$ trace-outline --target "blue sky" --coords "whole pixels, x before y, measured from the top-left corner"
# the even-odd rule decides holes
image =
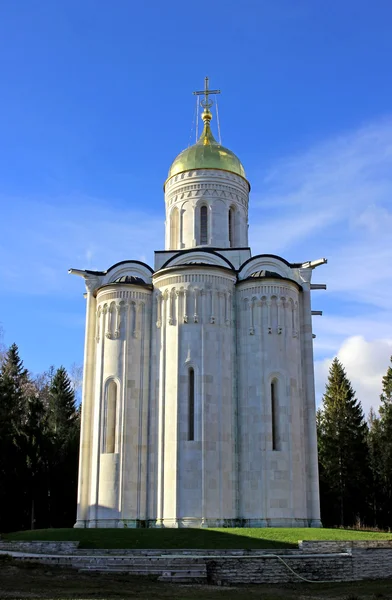
[[[253,253],[277,253],[294,262],[327,256],[329,263],[315,272],[314,281],[328,283],[328,292],[314,292],[313,307],[324,311],[324,316],[314,318],[317,389],[321,395],[330,359],[339,354],[365,407],[377,405],[381,379],[392,351],[392,80],[390,75],[392,55],[392,3],[388,0],[250,0],[201,3],[117,0],[110,3],[99,0],[4,0],[0,4],[0,315],[6,345],[16,341],[27,367],[34,372],[82,361],[84,330],[83,282],[67,274],[68,267],[103,269],[120,260],[131,258],[152,262],[153,250],[163,248],[164,208],[162,186],[172,159],[189,143],[195,104],[191,91],[202,87],[205,74],[222,90],[219,107],[223,143],[239,155],[251,182],[250,237]]]

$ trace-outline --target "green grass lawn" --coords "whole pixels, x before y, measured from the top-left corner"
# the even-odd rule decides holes
[[[293,528],[228,528],[206,529],[188,528],[178,529],[50,529],[16,532],[2,535],[4,540],[15,540],[80,541],[80,548],[95,548],[176,549],[184,548],[191,549],[230,549],[285,548],[296,547],[299,540],[392,540],[392,533],[386,533],[333,529]]]

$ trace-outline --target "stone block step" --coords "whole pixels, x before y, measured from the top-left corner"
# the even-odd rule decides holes
[[[165,570],[161,568],[145,568],[145,569],[127,566],[100,566],[91,566],[78,569],[79,572],[119,573],[148,576],[153,575],[158,575],[158,581],[175,582],[182,583],[180,582],[190,583],[195,582],[202,583],[207,581],[207,576],[206,569],[187,569]]]
[[[115,566],[111,567],[101,566],[91,566],[89,567],[83,567],[78,569],[79,572],[88,572],[111,573],[124,573],[138,575],[162,575],[162,568],[148,569],[134,568],[127,566]]]
[[[207,583],[207,577],[206,568],[202,571],[194,570],[184,570],[168,571],[164,571],[160,577],[158,577],[158,581],[162,582],[183,583]]]

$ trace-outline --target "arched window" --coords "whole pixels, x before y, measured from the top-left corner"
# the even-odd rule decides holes
[[[235,211],[233,207],[232,206],[229,210],[228,217],[228,225],[229,239],[229,243],[230,247],[234,247],[235,243]]]
[[[271,414],[272,436],[272,450],[280,450],[280,443],[279,420],[279,415],[278,392],[278,387],[277,380],[274,379],[271,383]]]
[[[116,424],[117,402],[117,386],[116,382],[112,380],[109,383],[107,387],[105,409],[105,425],[104,452],[109,453],[115,453],[116,437]]]
[[[208,209],[205,205],[200,208],[200,245],[204,245],[208,244]]]
[[[188,429],[188,441],[194,441],[195,437],[195,392],[194,369],[192,368],[189,369],[188,388],[188,410],[189,414]]]
[[[179,211],[177,207],[172,210],[170,221],[170,249],[177,249],[179,241]]]

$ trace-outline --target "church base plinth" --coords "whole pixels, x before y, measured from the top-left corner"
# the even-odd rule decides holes
[[[88,521],[79,520],[75,523],[74,528],[128,528],[132,529],[137,528],[232,528],[269,528],[273,527],[280,528],[322,528],[321,520],[317,519],[281,518],[267,519],[263,518],[223,519],[212,519],[190,518],[172,519],[146,520],[130,519],[109,519],[87,520]]]
[[[322,527],[321,521],[303,518],[245,518],[240,520],[239,518],[237,527],[256,528],[272,527],[273,528],[318,528]]]
[[[82,520],[77,520],[73,527],[76,528],[87,528],[88,524],[87,526],[88,521]]]
[[[98,519],[96,520],[79,520],[74,524],[74,528],[128,528],[132,529],[137,528],[147,528],[147,521],[136,519]]]
[[[240,526],[238,519],[221,519],[223,518],[208,519],[188,517],[173,519],[162,519],[154,521],[153,520],[148,522],[148,527],[153,528],[207,528],[236,527]]]

